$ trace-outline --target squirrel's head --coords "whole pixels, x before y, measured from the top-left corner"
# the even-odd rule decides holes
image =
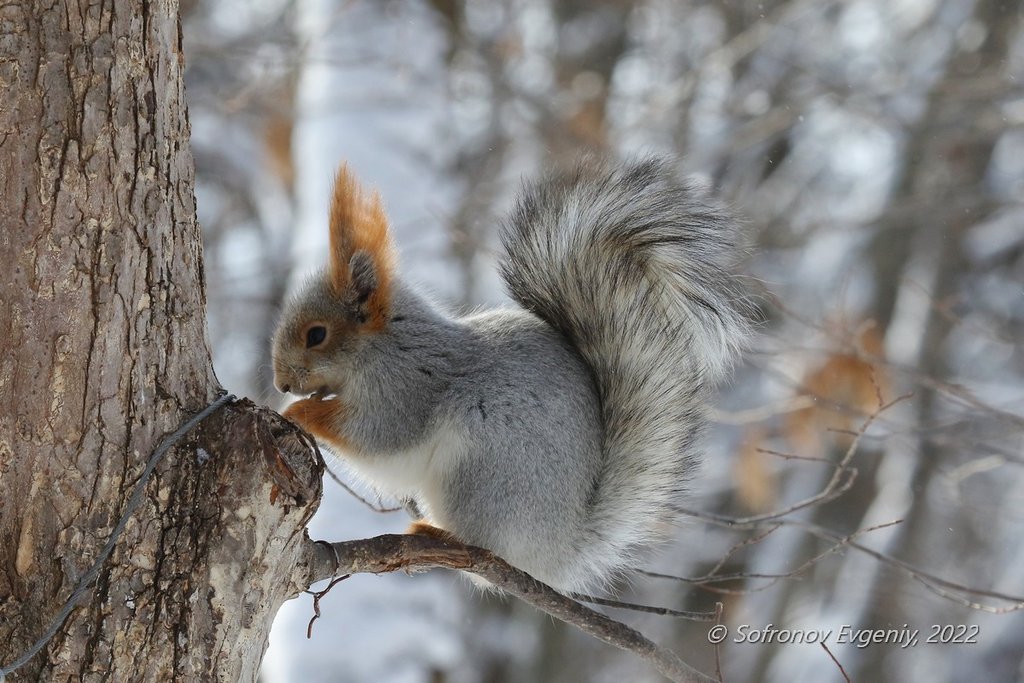
[[[339,392],[350,373],[358,352],[370,336],[382,332],[388,324],[394,259],[387,220],[379,194],[365,194],[347,166],[342,166],[335,180],[330,215],[330,258],[327,268],[308,283],[286,307],[273,339],[274,384],[281,392],[301,394],[327,394]]]

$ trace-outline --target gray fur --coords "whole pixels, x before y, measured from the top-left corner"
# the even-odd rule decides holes
[[[329,288],[315,282],[288,308],[275,342],[275,370],[279,386],[286,383],[300,391],[334,392],[352,412],[340,429],[359,452],[345,455],[355,470],[386,494],[415,500],[428,519],[469,543],[484,546],[558,589],[579,592],[608,582],[635,561],[636,551],[655,541],[698,461],[695,441],[703,427],[711,386],[721,377],[747,337],[748,327],[732,265],[736,253],[733,223],[674,176],[666,162],[646,160],[615,169],[589,161],[569,175],[552,177],[527,188],[502,232],[508,257],[502,271],[512,293],[526,310],[493,311],[459,319],[442,314],[400,282],[394,285],[389,324],[384,332],[333,340],[338,349],[318,360],[295,342],[298,329],[316,317],[352,315],[339,308],[330,314]]]

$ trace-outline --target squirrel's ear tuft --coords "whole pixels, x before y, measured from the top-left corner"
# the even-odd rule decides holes
[[[360,185],[347,165],[342,165],[335,179],[330,214],[330,278],[333,289],[340,297],[352,299],[358,306],[359,314],[372,330],[382,329],[386,323],[390,300],[390,286],[394,263],[394,258],[387,218],[378,192],[367,193]]]

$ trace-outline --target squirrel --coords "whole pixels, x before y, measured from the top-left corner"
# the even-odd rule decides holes
[[[594,158],[526,186],[502,228],[502,278],[520,307],[455,317],[440,310],[400,277],[380,194],[365,191],[344,164],[336,177],[330,209],[328,266],[286,305],[273,340],[274,383],[279,391],[305,396],[289,405],[283,414],[343,457],[360,478],[424,515],[411,531],[447,536],[485,548],[561,592],[607,588],[637,561],[638,553],[662,538],[700,461],[698,439],[704,427],[712,387],[725,375],[749,337],[751,321],[741,281],[734,269],[739,253],[736,223],[712,201],[676,175],[672,161],[651,157],[619,165]]]

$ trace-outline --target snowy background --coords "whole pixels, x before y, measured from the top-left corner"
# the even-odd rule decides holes
[[[620,156],[647,150],[679,154],[682,169],[715,188],[745,220],[752,248],[749,265],[766,324],[752,354],[722,395],[704,471],[677,539],[646,568],[690,581],[638,576],[621,598],[679,609],[711,609],[721,600],[726,625],[798,629],[890,628],[977,624],[976,645],[829,645],[853,681],[1024,681],[1024,352],[1024,33],[1020,3],[1009,0],[788,0],[784,1],[614,0],[183,0],[182,8],[199,212],[204,231],[211,333],[218,376],[231,391],[280,408],[270,380],[269,341],[281,302],[295,283],[324,261],[328,182],[342,159],[384,194],[405,273],[456,310],[506,301],[495,271],[496,227],[521,178],[590,150]],[[310,596],[291,601],[279,613],[263,668],[264,682],[659,681],[646,665],[517,604],[481,595],[456,575],[358,576],[338,585],[322,602],[323,615],[307,641]],[[842,673],[819,645],[727,643],[718,652],[726,681],[841,681]],[[403,530],[407,516],[373,512],[328,479],[323,504],[309,531],[314,538],[345,539]],[[708,673],[716,666],[706,624],[612,611]],[[821,491],[846,453],[857,478],[837,499],[786,512],[788,507]],[[726,528],[708,516],[758,517],[742,528]],[[874,415],[854,450],[850,439]],[[911,395],[878,415],[878,405]]]

